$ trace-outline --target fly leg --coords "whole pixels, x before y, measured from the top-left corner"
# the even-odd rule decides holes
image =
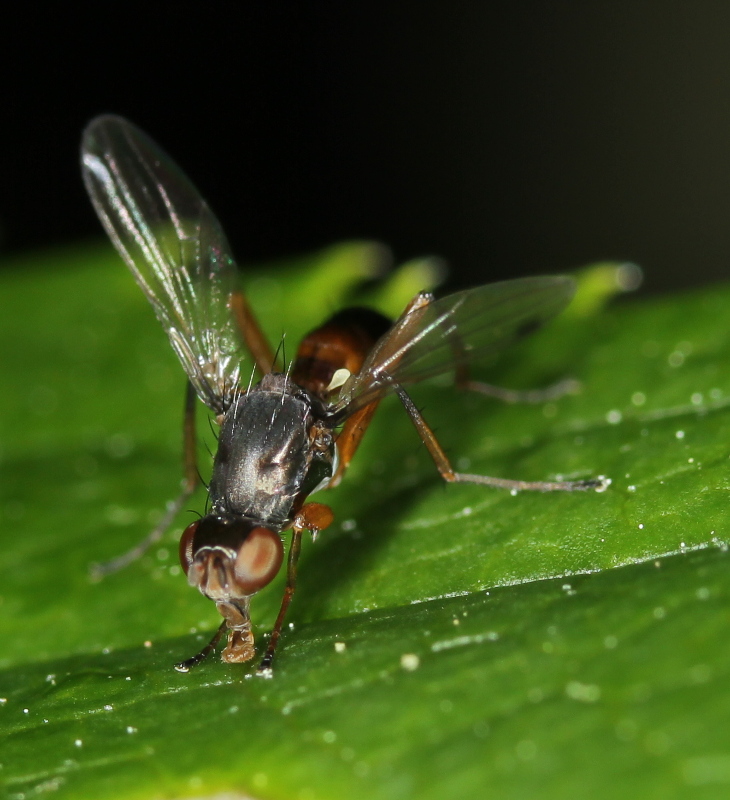
[[[182,489],[177,498],[169,503],[161,520],[145,538],[129,551],[106,562],[90,565],[91,580],[99,580],[104,576],[120,570],[139,558],[155,543],[161,539],[196,488],[200,480],[197,469],[196,456],[195,411],[195,390],[189,381],[186,389],[183,432],[183,465],[184,475]]]
[[[289,551],[287,569],[287,579],[280,609],[273,629],[271,633],[266,651],[256,673],[263,677],[271,677],[272,673],[271,667],[287,611],[294,593],[296,584],[297,566],[301,548],[301,537],[303,530],[309,530],[315,540],[319,532],[329,526],[335,517],[328,506],[318,503],[310,503],[303,506],[295,518],[292,528],[292,538]]]
[[[243,341],[252,356],[259,371],[265,375],[272,371],[275,363],[275,357],[270,345],[258,323],[253,311],[243,293],[235,290],[231,295],[229,303],[232,310]]]
[[[604,491],[611,481],[603,477],[577,481],[520,481],[456,472],[434,434],[409,396],[402,388],[398,387],[396,392],[411,419],[443,479],[448,482],[475,483],[515,491],[529,490],[546,492],[551,491],[569,491],[594,489],[598,491]]]
[[[351,461],[378,406],[379,400],[365,406],[350,417],[337,437],[336,442],[338,453],[338,461],[337,468],[329,482],[328,488],[335,487],[340,483],[345,472]]]
[[[186,673],[200,664],[214,651],[224,633],[228,632],[228,642],[221,655],[221,660],[225,663],[241,663],[249,660],[255,656],[253,635],[249,611],[249,596],[232,602],[217,602],[217,609],[225,618],[207,645],[203,647],[199,653],[173,666],[179,672]]]
[[[227,628],[228,622],[224,619],[209,643],[198,653],[194,656],[174,665],[174,668],[179,672],[186,673],[197,666],[209,656],[214,650]]]
[[[379,404],[379,399],[360,409],[350,416],[337,437],[338,465],[328,485],[329,489],[339,484],[363,437]],[[415,322],[433,300],[433,295],[427,292],[420,292],[411,300],[398,321],[410,316]],[[372,332],[372,340],[368,345],[369,350],[376,344],[377,340],[387,329],[374,326]],[[351,371],[359,371],[367,353],[363,351],[361,360],[356,369],[353,367]],[[386,319],[378,316],[378,324],[382,325]]]
[[[451,336],[451,343],[454,354],[455,374],[455,383],[458,388],[479,393],[512,404],[516,403],[539,404],[557,399],[567,394],[577,394],[580,390],[581,386],[580,382],[573,378],[566,378],[546,387],[529,390],[514,390],[471,379],[470,375],[468,355],[458,334]]]
[[[572,378],[566,378],[549,386],[538,389],[526,390],[513,390],[478,381],[468,380],[461,380],[457,381],[458,388],[472,391],[510,403],[516,403],[539,404],[557,399],[568,394],[577,394],[580,390],[580,382]]]

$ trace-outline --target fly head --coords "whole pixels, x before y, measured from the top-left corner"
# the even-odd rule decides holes
[[[188,525],[180,539],[180,561],[189,583],[214,602],[227,624],[229,635],[228,644],[221,657],[224,661],[232,663],[247,661],[254,656],[254,642],[249,613],[250,597],[272,581],[280,569],[283,559],[283,544],[277,532],[252,520],[235,516],[209,515]]]

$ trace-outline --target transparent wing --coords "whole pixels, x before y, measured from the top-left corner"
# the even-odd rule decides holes
[[[331,412],[347,416],[370,402],[394,390],[396,385],[406,385],[442,374],[468,368],[474,361],[502,350],[521,336],[533,330],[567,306],[575,291],[575,280],[566,276],[544,276],[495,283],[456,293],[435,301],[430,295],[420,295],[387,333],[377,343],[358,374],[350,377],[343,387]]]
[[[226,409],[238,384],[242,347],[229,303],[232,292],[237,288],[238,273],[224,234],[217,220],[194,186],[168,156],[145,134],[122,117],[102,116],[91,121],[83,134],[81,155],[84,181],[93,204],[109,236],[152,305],[198,395],[205,404],[219,414]]]

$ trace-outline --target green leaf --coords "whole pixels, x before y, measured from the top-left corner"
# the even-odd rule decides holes
[[[517,388],[539,387],[571,374],[582,382],[582,392],[539,406],[514,406],[432,385],[414,388],[413,396],[459,469],[532,480],[607,474],[613,481],[606,493],[509,494],[477,486],[443,484],[397,400],[384,401],[342,486],[315,497],[334,509],[337,522],[304,549],[297,592],[271,681],[251,676],[252,669],[211,660],[185,676],[170,666],[195,652],[219,624],[212,604],[188,588],[177,563],[176,539],[192,516],[183,513],[161,546],[125,570],[95,584],[88,579],[88,565],[122,553],[143,537],[178,488],[183,375],[144,298],[110,249],[88,249],[19,261],[1,273],[0,511],[4,532],[0,597],[0,779],[7,797],[129,798],[226,796],[281,798],[405,798],[724,797],[730,780],[728,601],[726,505],[730,486],[730,338],[726,318],[730,288],[723,286],[663,300],[623,300],[603,310],[610,272],[588,272],[575,309],[508,353],[484,380]],[[246,288],[274,342],[286,329],[288,354],[303,333],[353,297],[355,284],[372,276],[383,253],[370,244],[348,244],[296,263],[252,271]],[[279,607],[280,579],[251,603],[260,645]],[[386,309],[415,291],[420,268],[397,274],[376,296]],[[190,506],[204,508],[202,491]]]

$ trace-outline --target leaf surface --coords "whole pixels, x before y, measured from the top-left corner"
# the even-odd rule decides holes
[[[730,301],[726,285],[666,299],[621,301],[603,310],[586,299],[479,377],[516,388],[532,388],[571,375],[582,381],[582,393],[539,406],[511,406],[437,386],[421,386],[412,393],[459,470],[533,480],[606,474],[613,480],[606,493],[511,494],[476,486],[442,484],[397,400],[384,401],[342,486],[315,497],[335,510],[336,524],[304,548],[298,589],[272,681],[250,677],[251,670],[211,661],[185,676],[170,665],[196,651],[218,623],[213,605],[188,588],[177,564],[176,539],[191,517],[184,513],[160,547],[124,571],[93,585],[87,567],[121,553],[142,537],[178,488],[183,375],[148,306],[117,258],[108,249],[87,249],[18,262],[0,274],[0,358],[5,378],[0,400],[0,509],[4,530],[0,670],[1,781],[8,797],[128,798],[234,796],[285,798],[616,797],[722,797],[730,780],[728,601],[726,508],[730,481],[730,338],[724,312]],[[372,274],[381,253],[371,245],[349,244],[297,263],[250,272],[248,292],[274,342],[285,330],[289,358],[299,337],[352,297],[354,284]],[[278,611],[281,580],[251,603],[260,643]],[[392,314],[415,289],[398,277],[378,295]],[[202,491],[190,506],[204,509]],[[210,463],[201,446],[203,474]]]

